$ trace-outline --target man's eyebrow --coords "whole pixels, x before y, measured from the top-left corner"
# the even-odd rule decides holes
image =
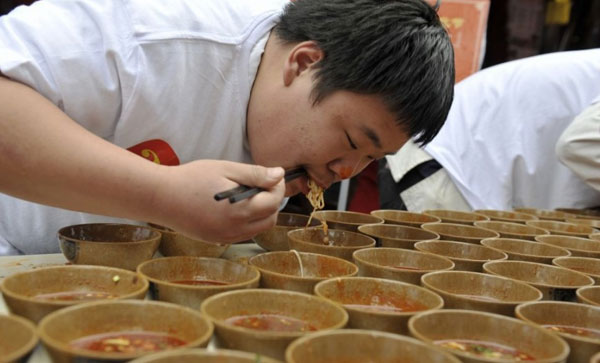
[[[362,128],[362,132],[368,137],[376,148],[381,149],[382,147],[380,139],[374,130],[373,130],[367,126],[363,126]]]

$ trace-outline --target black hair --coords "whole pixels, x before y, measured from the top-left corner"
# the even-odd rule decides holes
[[[317,64],[316,81],[312,94],[315,105],[336,90],[344,90],[364,94],[380,95],[389,110],[397,115],[397,122],[419,143],[424,145],[435,137],[445,121],[453,98],[455,77],[453,48],[448,34],[434,9],[423,0],[296,0],[287,4],[275,30],[277,37],[288,44],[310,40],[315,41],[325,55]]]

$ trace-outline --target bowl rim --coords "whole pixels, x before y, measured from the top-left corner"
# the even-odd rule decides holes
[[[525,282],[534,286],[535,287],[539,286],[544,287],[564,289],[569,289],[571,290],[586,286],[594,285],[594,280],[589,276],[580,272],[553,265],[533,262],[526,261],[507,260],[503,261],[492,261],[484,263],[483,268],[484,272],[495,275],[511,278],[516,280]],[[545,283],[533,282],[529,281],[501,275],[495,272],[490,271],[487,267],[490,265],[499,264],[499,263],[516,265],[517,264],[533,264],[542,268],[566,270],[569,273],[576,274],[588,280],[588,283],[584,285],[550,285]]]
[[[369,248],[366,248],[355,251],[352,255],[354,261],[358,266],[358,262],[363,264],[382,269],[386,271],[398,272],[412,274],[421,274],[429,272],[444,270],[451,270],[455,268],[455,263],[448,258],[430,253],[413,250],[385,247],[373,247]],[[364,259],[365,258],[359,255],[365,253],[373,251],[379,251],[376,253],[382,253],[386,252],[399,253],[420,254],[426,257],[431,257],[446,262],[450,262],[451,265],[447,268],[430,270],[421,269],[412,271],[410,270],[401,270],[385,265],[380,265]]]
[[[535,237],[536,241],[540,243],[545,244],[551,245],[567,249],[567,250],[585,253],[589,253],[596,254],[600,257],[600,250],[585,250],[577,248],[567,247],[558,246],[550,242],[544,241],[545,238],[542,238],[542,240],[538,240],[538,237],[546,237],[574,239],[579,239],[584,241],[599,242],[600,245],[600,240],[595,240],[583,237],[551,234],[552,235],[543,235]],[[572,257],[578,257],[577,255]]]
[[[524,224],[544,229],[550,232],[550,235],[559,236],[564,235],[562,236],[576,237],[582,235],[588,235],[597,231],[594,227],[586,225],[572,223],[568,223],[563,221],[551,220],[530,220]],[[546,224],[555,224],[559,226],[574,226],[580,228],[588,227],[593,231],[581,232],[572,232],[554,228],[554,226],[542,227],[540,226]],[[560,234],[554,234],[551,232],[560,232]]]
[[[472,225],[453,223],[439,222],[441,223],[426,223],[422,225],[422,229],[430,230],[425,227],[429,227],[434,225],[438,225],[455,227],[470,230],[476,229],[477,230],[483,230],[487,232],[491,232],[495,234],[495,236],[474,237],[454,234],[446,234],[453,237],[464,238],[475,241],[475,240],[479,241],[483,239],[488,238],[500,237],[500,234],[496,231],[490,229],[479,227]],[[437,231],[431,231],[440,234],[440,238],[442,239],[445,237]]]
[[[584,286],[577,289],[576,292],[576,296],[582,300],[587,304],[600,307],[600,300],[597,302],[592,300],[587,297],[582,295],[583,292],[590,290],[600,290],[600,285],[587,285],[589,286]]]
[[[23,317],[13,314],[6,315],[0,315],[0,321],[3,319],[11,320],[24,327],[31,335],[29,339],[17,349],[2,358],[5,362],[11,362],[21,358],[34,349],[38,343],[40,339],[38,335],[36,327],[34,323],[27,319]]]
[[[25,275],[34,275],[39,273],[43,273],[49,270],[62,270],[66,269],[79,270],[104,270],[102,271],[110,270],[117,274],[124,275],[128,275],[132,277],[137,278],[141,281],[142,285],[141,287],[129,293],[118,296],[112,299],[100,299],[103,300],[111,300],[113,301],[131,299],[135,296],[148,290],[149,288],[149,281],[143,276],[141,276],[134,271],[127,270],[122,268],[96,265],[85,265],[73,264],[71,265],[47,266],[31,270],[17,272],[5,277],[0,283],[0,291],[4,294],[9,296],[14,299],[40,305],[58,307],[65,307],[87,303],[91,301],[81,301],[73,300],[69,301],[51,300],[39,300],[32,296],[23,295],[13,291],[5,286],[6,282]]]
[[[101,222],[97,223],[87,223],[77,224],[61,227],[57,232],[58,241],[66,240],[77,244],[112,245],[135,245],[150,244],[161,241],[162,233],[157,229],[152,227],[141,225],[122,223],[104,223]],[[66,229],[86,226],[90,226],[93,225],[102,225],[114,227],[114,226],[135,227],[150,230],[153,235],[149,238],[137,241],[97,241],[83,240],[65,235],[62,231],[66,230]]]
[[[539,220],[551,220],[558,221],[563,219],[574,215],[574,214],[558,210],[552,209],[548,209],[532,207],[520,207],[512,209],[515,211],[521,213],[529,214],[538,217]]]
[[[384,224],[385,220],[383,218],[372,215],[367,213],[363,213],[350,211],[326,210],[319,210],[314,212],[314,218],[321,220],[318,216],[325,215],[324,222],[328,222],[344,224],[351,226],[358,226],[364,224]],[[340,214],[353,215],[362,217],[366,217],[374,221],[366,223],[365,222],[353,223],[351,222],[341,221],[337,219],[328,219],[327,216],[334,214]]]
[[[374,238],[382,238],[397,241],[413,241],[413,239],[406,238],[392,237],[386,236],[379,233],[370,232],[366,232],[361,229],[365,229],[377,226],[384,229],[393,230],[408,230],[428,234],[432,234],[431,238],[426,238],[427,240],[432,239],[439,239],[440,235],[435,232],[425,230],[421,228],[411,226],[396,224],[388,224],[372,223],[370,224],[363,224],[357,227],[358,232]],[[416,240],[421,241],[422,239]]]
[[[596,262],[600,265],[600,259],[591,257],[576,256],[570,255],[568,256],[563,256],[557,257],[552,260],[552,264],[556,266],[568,269],[574,271],[583,273],[587,275],[600,278],[600,273],[597,274],[584,272],[572,269],[572,268],[560,265],[556,263],[555,262],[555,261],[566,260],[586,260]]]
[[[384,225],[386,220],[392,221],[398,223],[398,222],[405,223],[415,224],[434,223],[441,222],[441,218],[434,216],[424,214],[424,213],[412,211],[408,211],[393,209],[378,209],[370,212],[370,214],[378,217],[384,219]],[[413,222],[405,220],[393,218],[386,219],[376,214],[383,213],[390,213],[390,212],[395,214],[404,215],[414,215],[423,216],[428,218],[432,218],[435,220],[424,222]]]
[[[214,326],[212,322],[198,311],[181,305],[161,301],[145,300],[123,300],[119,301],[99,301],[80,304],[60,309],[49,314],[40,320],[37,327],[37,332],[44,345],[48,345],[57,350],[64,352],[69,352],[83,357],[97,359],[112,359],[129,360],[137,358],[144,354],[136,353],[123,354],[119,353],[107,353],[75,348],[56,339],[45,331],[46,326],[55,319],[59,319],[73,311],[92,308],[98,305],[136,305],[143,306],[154,305],[163,308],[179,310],[181,312],[196,317],[206,325],[207,331],[196,339],[186,343],[182,348],[189,347],[196,347],[208,343],[214,332]]]
[[[191,354],[194,358],[217,357],[248,358],[255,359],[256,353],[230,349],[220,348],[212,350],[205,348],[185,348],[183,349],[174,349],[166,350],[142,356],[131,361],[128,363],[152,363],[159,359],[170,358],[177,358],[181,355]],[[260,363],[281,363],[266,356],[262,355],[260,357]]]
[[[449,240],[425,240],[414,243],[415,249],[422,252],[435,254],[449,259],[453,261],[467,262],[480,263],[484,263],[490,261],[503,260],[507,260],[509,256],[503,251],[483,245],[466,242]],[[474,245],[476,249],[483,248],[488,249],[503,255],[502,258],[492,259],[474,259],[458,257],[453,257],[419,249],[418,247],[429,244],[434,244],[431,242],[439,242],[443,244],[459,244],[466,248],[473,248]],[[418,243],[421,246],[417,246]]]
[[[367,238],[370,240],[369,244],[362,245],[348,246],[340,246],[320,244],[306,241],[307,240],[297,239],[291,238],[290,235],[297,231],[303,231],[308,229],[312,229],[317,230],[323,228],[320,226],[311,227],[299,228],[291,230],[287,232],[289,242],[298,243],[302,245],[317,246],[327,251],[342,250],[352,251],[365,248],[373,247],[376,245],[376,241],[371,237],[361,233],[340,229],[328,229],[329,232],[334,231],[358,235],[362,238]],[[290,245],[290,250],[292,249]]]
[[[568,249],[558,246],[542,243],[534,241],[514,238],[506,238],[500,237],[498,238],[487,238],[480,241],[481,245],[494,249],[499,250],[505,253],[510,256],[510,255],[530,257],[549,258],[570,257],[571,253]],[[524,253],[520,252],[515,252],[501,247],[493,246],[489,246],[488,243],[492,243],[497,241],[499,238],[501,241],[506,240],[513,241],[521,244],[538,245],[544,245],[553,248],[562,252],[566,252],[566,255],[551,255],[529,254]]]
[[[490,217],[490,221],[493,221],[492,217],[497,218],[504,218],[499,214],[504,213],[510,213],[522,216],[533,217],[531,218],[518,218],[520,217],[513,218],[507,217],[504,219],[513,220],[523,221],[532,220],[538,220],[539,218],[535,215],[527,213],[522,212],[505,210],[495,209],[477,209],[473,212],[486,215]]]
[[[525,224],[520,223],[503,221],[493,220],[489,220],[487,221],[478,221],[474,222],[474,226],[487,229],[489,229],[498,232],[501,236],[497,238],[505,238],[518,239],[513,237],[502,237],[502,234],[502,233],[514,235],[519,235],[531,237],[531,236],[544,235],[550,235],[551,233],[546,229]],[[499,226],[500,225],[507,225],[511,226],[513,225],[520,228],[525,228],[530,229],[534,231],[538,231],[541,233],[513,233],[509,231],[505,231],[500,229],[501,228],[495,229],[489,227],[485,227],[485,225]]]
[[[443,220],[445,218],[447,220],[468,222],[473,223],[476,221],[488,221],[490,220],[489,216],[472,211],[455,210],[451,209],[439,208],[437,209],[426,209],[421,212],[424,214],[438,217]],[[476,217],[483,217],[483,219],[476,219],[466,218],[468,219],[450,217],[443,217],[435,213],[445,214],[450,213],[460,215],[467,217],[471,216]],[[456,222],[441,222],[444,223],[454,223]]]
[[[220,258],[196,256],[167,256],[163,257],[155,258],[143,262],[138,265],[136,269],[137,273],[145,278],[152,283],[169,286],[175,288],[180,288],[184,290],[217,290],[225,288],[238,288],[259,281],[261,275],[259,271],[255,268],[246,264],[234,261],[232,261]],[[141,271],[145,267],[154,263],[159,263],[166,260],[202,260],[202,262],[207,260],[225,264],[229,263],[239,265],[252,271],[255,275],[249,280],[233,284],[219,285],[190,285],[173,283],[167,280],[163,280],[158,278],[152,277]]]

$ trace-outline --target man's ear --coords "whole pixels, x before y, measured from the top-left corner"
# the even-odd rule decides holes
[[[293,48],[289,52],[285,62],[283,70],[284,74],[283,75],[284,85],[289,86],[293,81],[293,80],[304,72],[310,70],[311,66],[320,61],[324,56],[323,52],[314,41],[305,41],[300,43],[299,43]]]

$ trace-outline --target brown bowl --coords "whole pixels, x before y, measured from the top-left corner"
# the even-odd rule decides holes
[[[440,236],[436,233],[427,231],[420,228],[410,227],[401,225],[387,224],[370,224],[368,225],[363,225],[358,227],[358,231],[369,236],[374,238],[377,242],[377,246],[397,248],[414,249],[414,244],[417,242],[427,240],[437,240]]]
[[[423,241],[415,243],[415,249],[422,252],[431,253],[445,257],[454,262],[455,266],[454,270],[481,272],[483,263],[494,260],[506,260],[508,257],[506,253],[480,245],[465,242],[437,240],[431,241]]]
[[[348,327],[352,328],[384,331],[408,335],[407,323],[409,318],[419,312],[432,309],[440,309],[444,306],[444,302],[440,296],[424,288],[401,282],[383,279],[362,277],[345,277],[326,280],[319,283],[315,286],[315,294],[344,306],[349,315]]]
[[[483,264],[483,268],[485,272],[492,274],[510,278],[525,282],[539,289],[543,294],[543,300],[570,301],[575,301],[575,291],[580,287],[593,285],[594,281],[590,277],[578,272],[554,266],[537,263],[521,261],[494,261]]]
[[[583,257],[600,258],[600,241],[596,241],[591,239],[576,237],[557,235],[550,235],[546,236],[540,236],[536,237],[536,241],[544,244],[556,246],[569,250],[572,256],[579,257]]]
[[[100,265],[127,269],[134,271],[138,264],[152,258],[160,243],[161,237],[160,233],[148,227],[124,224],[96,223],[69,226],[62,228],[58,231],[58,237],[60,248],[67,260],[75,264]]]
[[[300,338],[292,343],[286,351],[286,362],[291,363],[303,363],[308,362],[312,363],[353,362],[425,362],[448,363],[457,363],[461,361],[450,354],[412,338],[390,333],[366,330],[350,329],[340,330],[316,333]]]
[[[550,332],[536,325],[517,319],[495,314],[476,311],[443,309],[435,311],[424,312],[413,317],[409,320],[409,329],[412,335],[424,342],[440,346],[444,343],[467,341],[480,343],[498,345],[527,354],[535,358],[537,362],[553,363],[564,362],[569,354],[569,345],[557,335]],[[445,350],[459,357],[464,363],[495,362],[511,362],[515,359],[505,359],[485,357],[481,354],[469,353],[454,348],[444,347]]]
[[[553,259],[552,263],[557,266],[583,273],[589,276],[594,280],[596,285],[600,285],[600,259],[584,257],[576,257],[570,256],[568,257],[560,257]]]
[[[35,325],[28,320],[18,316],[12,315],[0,315],[0,360],[3,362],[27,362],[29,356],[38,342],[38,338]]]
[[[593,233],[589,235],[588,234],[588,238],[592,240],[599,241],[600,241],[600,233]]]
[[[576,292],[578,302],[591,305],[600,306],[600,286],[588,286],[579,288]]]
[[[489,217],[485,216],[485,215],[472,212],[468,212],[455,210],[437,209],[432,209],[428,210],[423,211],[424,214],[434,216],[440,218],[442,223],[450,223],[470,225],[477,221],[488,221]]]
[[[212,350],[197,348],[198,349],[171,350],[148,355],[129,362],[130,363],[171,363],[175,362],[180,363],[264,363],[278,363],[279,361],[252,353],[222,349],[216,349]]]
[[[222,259],[190,256],[174,256],[146,261],[138,266],[137,272],[150,281],[150,292],[153,299],[174,303],[193,308],[198,309],[203,301],[210,296],[226,291],[248,288],[255,288],[259,286],[260,273],[256,268],[243,264]]]
[[[523,213],[530,214],[537,217],[540,220],[559,221],[563,221],[567,218],[575,217],[574,215],[566,212],[555,210],[551,210],[532,208],[515,208],[513,211]]]
[[[521,319],[541,326],[553,332],[557,333],[570,345],[570,354],[567,362],[588,363],[593,355],[600,350],[600,307],[595,307],[583,304],[563,302],[535,302],[523,304],[517,307],[516,312],[516,316]]]
[[[221,257],[230,246],[227,244],[221,244],[213,242],[195,239],[190,238],[171,229],[161,226],[153,224],[148,224],[154,229],[160,232],[162,235],[159,251],[162,256],[184,256],[207,257]]]
[[[571,254],[568,250],[563,248],[527,240],[504,238],[491,238],[480,241],[482,245],[502,251],[507,254],[510,260],[526,261],[550,264],[555,257],[571,256]]]
[[[218,345],[227,348],[252,352],[278,359],[283,359],[286,348],[293,340],[314,331],[344,328],[348,320],[348,315],[342,307],[325,299],[311,295],[291,291],[264,289],[250,289],[226,292],[211,297],[204,301],[201,307],[202,313],[215,323]],[[260,329],[266,327],[264,319],[274,320],[270,330]],[[245,327],[246,323],[257,328]]]
[[[292,230],[300,228],[307,227],[310,217],[306,215],[291,213],[280,212],[277,217],[276,225],[270,229],[255,236],[251,239],[259,246],[268,251],[285,251],[289,250],[288,238],[287,233]],[[311,221],[310,226],[318,226],[322,223],[318,219],[314,218]]]
[[[380,218],[384,219],[384,223],[388,224],[392,224],[405,225],[411,227],[420,228],[422,224],[429,223],[434,223],[441,222],[441,218],[420,213],[407,211],[397,210],[375,210],[370,212],[370,214]]]
[[[592,363],[600,363],[600,352],[599,352],[595,354],[591,357],[591,358],[589,362]]]
[[[454,271],[440,271],[426,274],[421,279],[422,285],[435,292],[443,298],[446,308],[464,309],[490,312],[510,316],[514,316],[515,307],[521,303],[540,300],[543,294],[537,289],[525,283],[512,279],[476,272]]]
[[[548,235],[551,233],[543,229],[517,223],[494,221],[479,221],[474,223],[475,226],[495,231],[499,233],[501,238],[508,238],[530,240],[535,240],[536,235]]]
[[[556,235],[587,238],[590,234],[596,232],[594,228],[586,225],[569,223],[556,221],[539,220],[537,221],[530,221],[526,222],[526,225],[536,227],[547,230],[552,235]]]
[[[362,213],[346,211],[320,210],[314,213],[314,217],[321,221],[325,221],[330,229],[347,230],[345,231],[357,232],[358,226],[365,224],[384,223],[384,219],[373,215]]]
[[[149,301],[124,300],[95,302],[77,305],[56,311],[48,315],[39,323],[38,332],[42,341],[54,363],[78,361],[130,360],[149,353],[147,352],[101,352],[73,346],[74,342],[81,338],[103,335],[107,339],[110,332],[116,336],[120,333],[142,332],[154,336],[158,333],[163,336],[167,334],[183,343],[182,347],[206,347],[213,333],[213,325],[197,311],[177,305],[163,302]]]
[[[327,255],[344,259],[352,262],[352,253],[357,250],[375,246],[376,241],[372,238],[361,233],[346,231],[348,230],[335,230],[329,229],[327,236],[329,243],[324,243],[324,239],[325,235],[321,227],[312,227],[293,230],[288,233],[290,249],[294,249],[301,252],[306,252]]]
[[[482,239],[495,237],[499,237],[499,233],[494,231],[478,227],[460,224],[442,223],[431,223],[422,225],[423,229],[440,235],[440,239],[464,242],[478,244]]]
[[[24,317],[32,321],[37,322],[53,311],[69,306],[95,300],[108,299],[144,299],[149,285],[147,280],[128,270],[99,266],[72,265],[70,266],[58,266],[44,267],[33,270],[15,273],[5,278],[0,285],[7,306],[10,312]]]
[[[474,212],[480,214],[485,215],[491,219],[489,220],[496,221],[525,224],[526,221],[531,220],[536,220],[539,218],[534,215],[512,211],[501,210],[487,209],[482,209],[480,210],[474,210]]]
[[[313,294],[315,285],[319,282],[333,277],[354,276],[358,273],[358,267],[354,264],[346,260],[330,256],[303,252],[283,251],[275,251],[261,254],[251,257],[248,262],[259,270],[261,274],[260,285],[265,288],[288,290],[302,292],[309,294]]]
[[[598,230],[600,229],[600,219],[582,218],[568,218],[565,220],[567,223],[580,224],[590,226]],[[593,233],[597,233],[597,230],[596,232]]]
[[[388,248],[370,248],[357,251],[353,254],[354,260],[359,269],[359,276],[382,278],[405,282],[419,285],[421,276],[429,272],[453,269],[455,265],[451,260],[437,255],[411,250]]]
[[[583,218],[600,219],[600,210],[594,209],[588,209],[566,208],[555,208],[556,211],[560,211],[569,214],[573,215],[578,218]]]

